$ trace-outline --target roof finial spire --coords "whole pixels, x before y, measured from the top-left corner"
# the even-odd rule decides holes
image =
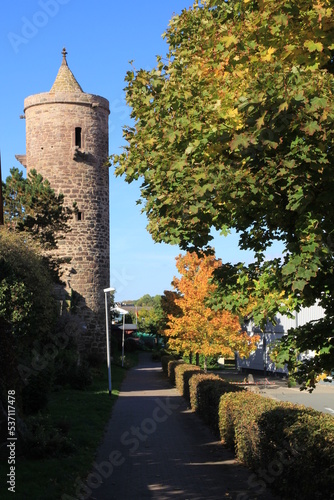
[[[66,58],[67,52],[65,46],[62,51],[63,59],[62,64],[68,65],[67,64],[67,62]]]

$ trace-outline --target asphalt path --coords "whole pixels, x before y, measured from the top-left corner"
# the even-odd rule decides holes
[[[113,408],[111,418],[102,443],[98,450],[92,469],[85,482],[77,485],[76,498],[95,500],[127,500],[146,499],[167,500],[171,499],[194,500],[272,500],[276,497],[270,491],[269,485],[259,480],[253,472],[237,463],[233,453],[225,449],[208,428],[187,406],[185,400],[169,382],[162,372],[160,363],[153,362],[150,353],[141,353],[138,365],[129,371],[122,385],[119,396]]]
[[[138,365],[129,371],[122,385],[119,396],[114,406],[104,439],[98,449],[92,469],[85,482],[78,481],[75,498],[82,500],[125,500],[146,499],[167,500],[176,498],[181,500],[280,500],[270,490],[270,483],[260,479],[257,475],[237,462],[233,453],[224,448],[198,416],[188,408],[184,399],[162,373],[161,364],[153,361],[149,353],[141,353]],[[302,392],[297,388],[288,388],[286,380],[253,375],[254,381],[248,388],[266,397],[305,405],[320,411],[334,415],[334,384],[319,384],[312,393]],[[239,381],[242,385],[246,376],[232,370],[219,373],[225,378]]]

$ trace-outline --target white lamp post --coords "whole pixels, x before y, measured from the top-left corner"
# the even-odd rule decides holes
[[[114,292],[116,290],[113,288],[106,288],[105,290],[104,288],[105,300],[106,324],[106,335],[107,357],[108,378],[109,388],[109,396],[111,396],[112,387],[111,378],[110,354],[109,335],[109,324],[108,303],[108,293]]]
[[[121,315],[123,316],[123,322],[122,341],[122,368],[124,364],[124,342],[125,324],[125,315],[128,314],[128,311],[124,309],[117,307],[113,308],[112,307],[111,311],[116,312]]]

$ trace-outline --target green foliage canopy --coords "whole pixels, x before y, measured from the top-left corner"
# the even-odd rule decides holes
[[[204,2],[204,8],[197,4],[191,9],[172,19],[166,38],[170,48],[166,63],[160,57],[154,71],[129,71],[127,75],[127,101],[131,107],[136,126],[126,128],[124,134],[128,142],[123,155],[113,157],[117,175],[125,174],[126,181],[143,178],[141,196],[145,203],[144,209],[149,219],[148,228],[155,240],[178,244],[185,249],[192,245],[201,248],[209,242],[211,226],[220,230],[226,227],[235,227],[242,234],[242,246],[259,251],[268,246],[273,238],[292,239],[295,231],[303,239],[302,233],[317,224],[306,215],[316,206],[316,215],[326,213],[331,191],[328,181],[332,182],[328,169],[333,152],[331,148],[333,111],[332,106],[333,77],[324,67],[331,57],[330,42],[333,36],[332,9],[315,7],[312,1],[298,2],[228,2],[216,1]],[[330,232],[323,223],[326,235]]]
[[[159,307],[161,299],[161,296],[159,295],[152,296],[148,294],[146,294],[142,296],[142,297],[135,301],[135,305],[141,307]]]
[[[112,157],[118,175],[124,175],[127,182],[141,179],[141,200],[149,222],[148,229],[154,240],[177,244],[183,249],[208,248],[212,226],[225,233],[233,227],[240,235],[240,247],[256,252],[257,262],[250,270],[241,265],[223,267],[223,297],[227,297],[231,310],[237,309],[240,301],[247,301],[249,295],[255,294],[258,305],[268,289],[277,290],[280,300],[292,298],[291,307],[311,304],[318,299],[325,308],[328,317],[334,317],[333,234],[334,207],[333,202],[333,123],[334,115],[333,98],[334,82],[333,75],[334,27],[333,4],[332,0],[246,1],[203,0],[173,18],[164,36],[170,48],[166,59],[159,57],[153,70],[132,70],[127,73],[126,99],[132,110],[133,126],[125,127],[124,134],[127,144],[123,153]],[[263,263],[263,253],[275,240],[283,241],[286,250],[282,261]],[[281,307],[276,296],[267,309],[255,308],[254,319],[261,324]],[[332,326],[319,346],[330,343],[333,348]],[[216,307],[227,307],[219,299]]]
[[[149,294],[145,294],[139,299],[135,301],[135,305],[139,307],[139,309],[135,311],[137,316],[135,319],[138,324],[139,331],[152,334],[159,334],[159,327],[161,320],[162,313],[161,304],[161,295],[150,296]]]
[[[55,300],[53,294],[53,285],[48,268],[38,252],[38,248],[27,241],[23,234],[13,233],[3,228],[0,231],[0,316],[10,327],[11,332],[16,339],[22,339],[27,336],[35,340],[50,333],[55,320]]]
[[[47,345],[53,333],[56,320],[56,303],[53,294],[53,284],[46,261],[39,255],[40,249],[28,239],[24,233],[12,232],[3,227],[0,230],[0,387],[0,399],[9,388],[15,388],[18,396],[18,403],[21,407],[21,392],[23,388],[23,379],[19,370],[21,364],[30,366],[32,359],[39,359],[36,355],[40,345]],[[43,390],[41,385],[38,393],[42,394]]]
[[[156,306],[151,308],[143,306],[137,313],[137,317],[138,327],[139,331],[155,335],[159,333],[160,328],[161,312],[160,308]]]

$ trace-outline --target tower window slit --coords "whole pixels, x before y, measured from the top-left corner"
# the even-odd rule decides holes
[[[81,127],[76,127],[75,130],[75,146],[81,148],[81,142],[82,136],[81,138],[82,132],[82,131]]]

